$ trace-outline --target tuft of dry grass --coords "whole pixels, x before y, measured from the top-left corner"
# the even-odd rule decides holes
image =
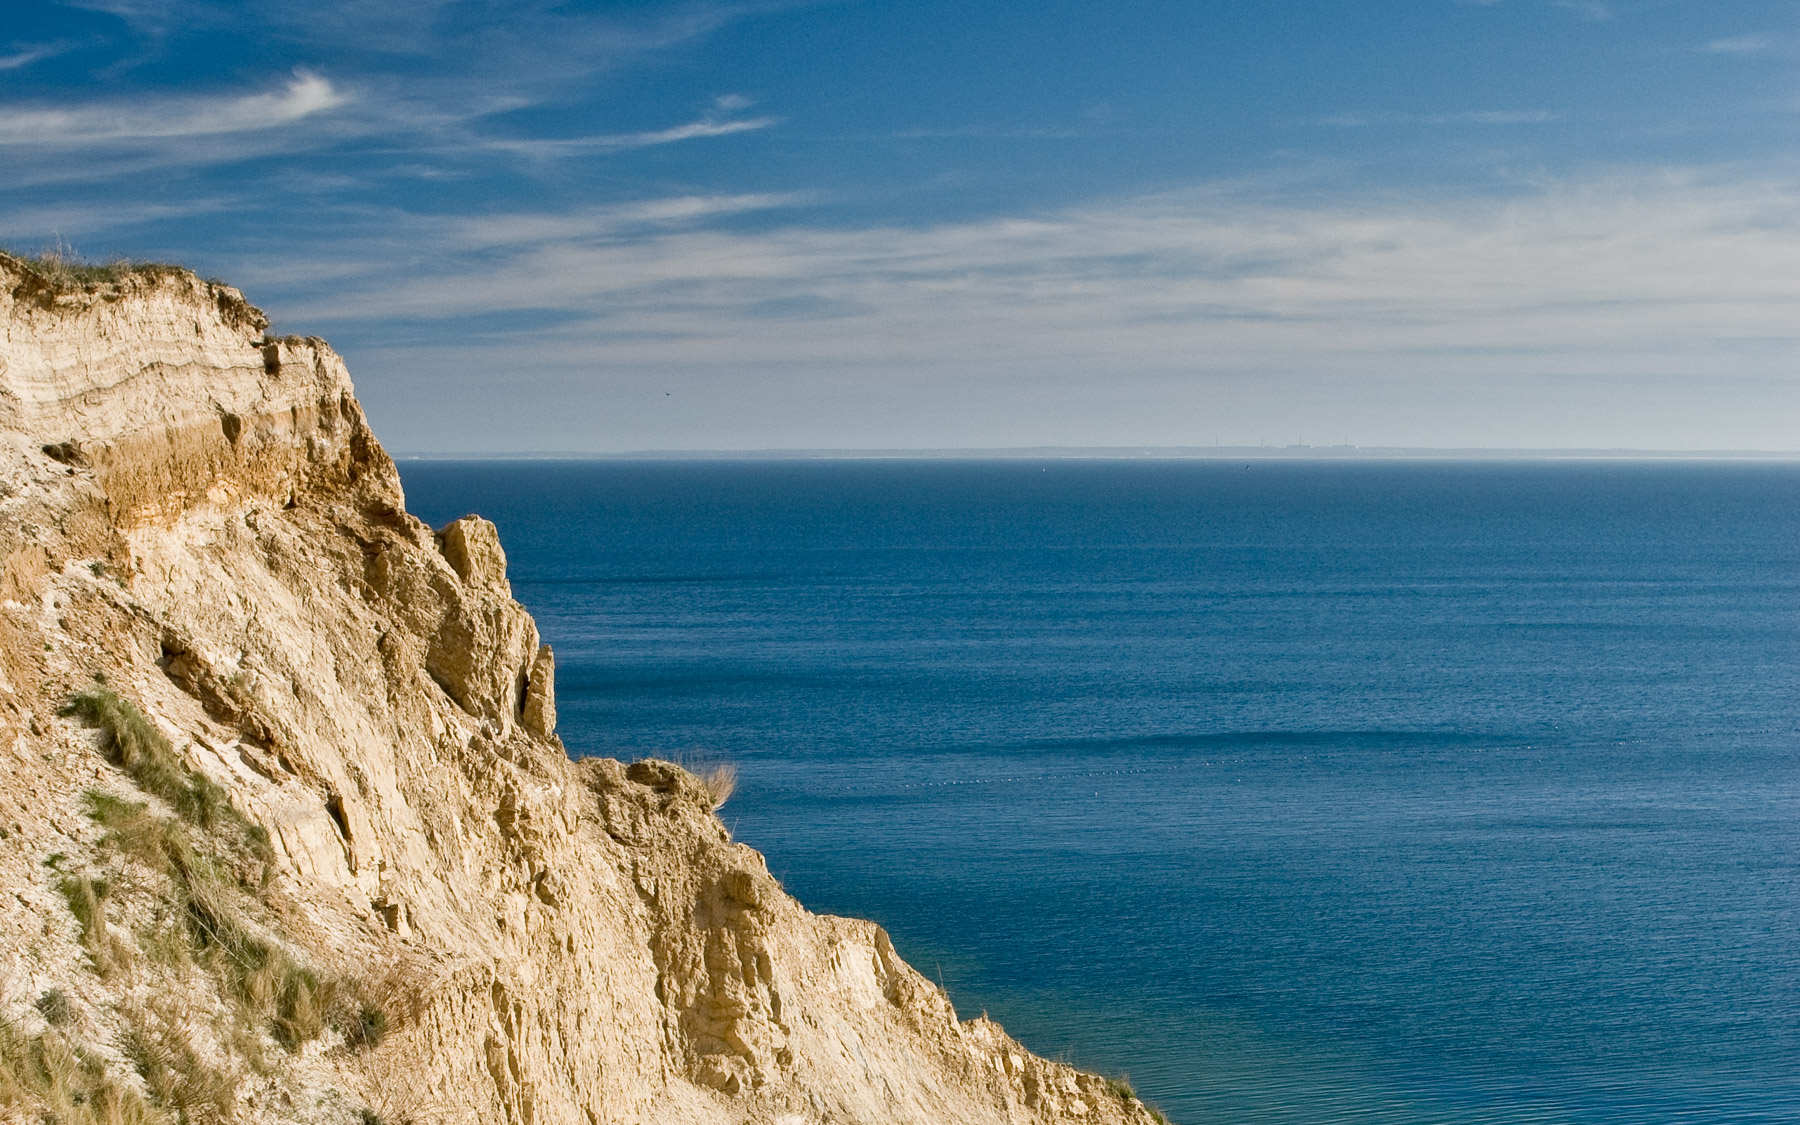
[[[65,717],[75,717],[101,733],[100,751],[146,791],[181,808],[185,805],[198,811],[216,808],[209,796],[188,798],[189,772],[174,752],[173,746],[134,705],[106,687],[98,684],[73,696],[57,713]]]
[[[716,810],[725,804],[735,791],[737,776],[735,767],[729,764],[719,763],[706,768],[697,775],[709,796],[712,810]]]
[[[155,962],[179,968],[196,963],[222,982],[238,1016],[224,1034],[254,1066],[261,1064],[261,1031],[291,1053],[332,1029],[340,1033],[347,1050],[360,1051],[377,1047],[390,1030],[390,1002],[401,994],[389,980],[370,986],[344,976],[320,972],[297,959],[285,943],[253,921],[254,893],[266,886],[274,855],[267,833],[238,814],[222,788],[189,769],[139,709],[101,684],[73,696],[65,711],[101,731],[104,753],[145,790],[170,802],[180,819],[154,813],[148,804],[96,789],[85,793],[88,815],[105,829],[100,847],[134,860],[165,877],[172,893],[164,902],[179,920],[174,926],[152,925],[142,933],[143,945]],[[60,885],[101,973],[134,953],[132,946],[111,936],[105,928],[105,903],[111,884],[91,877],[70,875]],[[161,1074],[180,1070],[151,1049],[158,1043],[184,1060],[183,1047],[166,1039],[145,1039],[144,1064]],[[252,878],[245,867],[260,867],[261,879]],[[219,859],[221,844],[231,862]],[[159,1104],[173,1104],[158,1093]]]
[[[34,1003],[35,1008],[51,1027],[60,1027],[66,1025],[74,1018],[74,1010],[72,1002],[66,992],[60,988],[51,988],[41,994]]]
[[[85,261],[68,246],[61,245],[36,255],[24,256],[0,253],[14,268],[54,287],[59,291],[67,292],[105,285],[115,285],[131,277],[155,278],[178,275],[189,272],[175,264],[118,258],[98,263]]]
[[[182,1125],[221,1125],[234,1117],[238,1100],[239,1080],[236,1074],[215,1065],[204,1057],[185,1028],[181,1013],[172,1009],[153,1013],[140,1010],[127,1012],[128,1027],[121,1046],[136,1069],[156,1106],[174,1111]]]
[[[109,881],[84,875],[64,877],[58,884],[58,889],[81,928],[81,944],[88,950],[96,972],[104,979],[119,969],[130,964],[133,954],[132,945],[110,932],[106,916],[106,907],[112,888]]]

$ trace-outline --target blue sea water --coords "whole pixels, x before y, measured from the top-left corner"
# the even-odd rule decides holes
[[[515,589],[557,651],[561,731],[572,753],[734,762],[741,787],[721,815],[809,908],[876,918],[917,968],[944,983],[963,1016],[986,1010],[1036,1050],[1130,1079],[1177,1122],[1800,1122],[1800,467],[1777,464],[1304,462],[414,462],[401,465],[411,509],[436,524],[475,510],[500,525]]]

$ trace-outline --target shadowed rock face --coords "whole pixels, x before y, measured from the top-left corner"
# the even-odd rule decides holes
[[[8,896],[0,908],[0,1016],[31,1035],[68,1039],[154,1110],[171,1096],[134,1076],[132,1049],[151,1015],[222,1076],[221,1112],[239,1120],[438,1121],[554,1123],[1150,1122],[1149,1111],[1102,1080],[1032,1056],[987,1020],[959,1021],[942,992],[906,965],[874,924],[810,914],[781,890],[756,852],[729,840],[703,783],[672,764],[569,759],[555,735],[554,658],[506,583],[505,556],[492,524],[469,516],[435,533],[405,512],[399,477],[365,422],[340,359],[321,340],[263,338],[264,320],[233,290],[170,271],[79,289],[49,286],[25,264],[0,256],[0,747],[9,748],[0,802]],[[232,807],[269,834],[272,877],[236,890],[247,927],[382,1010],[379,1037],[367,1015],[339,1018],[292,1050],[247,1016],[221,961],[156,955],[170,889],[89,815],[95,791],[147,803],[151,816],[185,815],[140,791],[83,724],[56,711],[98,674],[168,739],[185,768],[223,787]],[[104,977],[93,931],[72,915],[65,881],[78,874],[110,889],[99,905],[117,942]],[[39,998],[58,989],[74,1014],[52,1028]]]

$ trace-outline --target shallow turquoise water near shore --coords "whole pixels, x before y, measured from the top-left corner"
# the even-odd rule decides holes
[[[573,752],[727,758],[741,774],[725,820],[811,908],[877,918],[916,967],[944,982],[964,1015],[986,1009],[1035,1049],[1131,1079],[1177,1121],[1716,1122],[1800,1120],[1800,466],[1771,465],[1064,462],[402,463],[410,507],[434,524],[476,510],[500,524],[517,593],[557,650],[561,731]]]

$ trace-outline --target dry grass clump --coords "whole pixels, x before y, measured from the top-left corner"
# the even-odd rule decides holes
[[[62,875],[58,887],[81,928],[81,938],[102,978],[142,956],[184,979],[150,1010],[126,1003],[119,1006],[128,1031],[121,1044],[149,1093],[91,1120],[117,1125],[204,1124],[233,1120],[244,1066],[267,1076],[280,1070],[282,1058],[334,1030],[346,1051],[358,1052],[378,1047],[395,1023],[421,1003],[392,976],[370,983],[308,965],[271,925],[266,892],[274,856],[268,836],[232,806],[224,789],[190,769],[142,711],[100,683],[74,696],[63,711],[99,731],[101,752],[143,790],[167,802],[176,815],[159,812],[154,804],[94,788],[85,794],[88,815],[101,829],[99,852],[127,862],[108,879],[96,873]],[[122,888],[149,889],[148,910],[137,910],[132,942],[107,926],[107,906]],[[91,1119],[46,1108],[39,1118],[78,1125]],[[63,1101],[83,1104],[100,1094],[77,1091]],[[39,1002],[48,1021],[57,1002],[66,1010],[69,1000]]]
[[[65,991],[54,987],[41,994],[34,1003],[35,1008],[51,1027],[60,1027],[66,1025],[74,1018],[73,1004]]]
[[[129,1024],[121,1046],[142,1079],[154,1105],[174,1111],[182,1125],[213,1125],[231,1120],[237,1107],[239,1080],[236,1074],[205,1059],[186,1030],[180,1013],[174,1009],[153,1014],[139,1010],[128,1013]]]
[[[132,277],[154,278],[177,275],[189,272],[179,265],[119,258],[102,263],[85,262],[68,247],[62,246],[33,256],[20,256],[0,252],[0,258],[17,270],[62,292],[77,291],[91,287],[118,283]]]
[[[1121,1075],[1114,1077],[1104,1077],[1105,1088],[1112,1094],[1128,1105],[1136,1104],[1145,1109],[1152,1119],[1162,1125],[1169,1125],[1168,1119],[1158,1108],[1143,1101],[1131,1084],[1128,1076]]]
[[[63,710],[101,732],[101,751],[145,791],[169,801],[181,819],[155,814],[148,805],[95,789],[86,794],[89,816],[106,830],[99,845],[163,875],[171,886],[181,940],[160,929],[147,934],[161,964],[198,963],[221,979],[246,1020],[266,1028],[277,1043],[291,1052],[334,1028],[349,1050],[375,1047],[388,1033],[389,1016],[377,997],[352,980],[315,971],[249,920],[250,893],[266,886],[274,855],[268,834],[238,813],[221,787],[186,767],[170,743],[135,706],[101,684],[75,695]],[[104,907],[110,885],[86,876],[65,878],[62,891],[83,930],[83,939],[103,973],[130,951],[106,931]]]
[[[104,686],[97,685],[74,695],[57,713],[63,717],[75,717],[101,733],[100,749],[110,762],[125,771],[141,788],[180,807],[188,789],[188,771],[176,756],[172,745],[135,706]],[[211,807],[207,797],[190,799],[197,809]]]
[[[735,791],[737,776],[735,766],[719,762],[696,773],[710,798],[712,809],[716,810],[725,804]]]
[[[183,824],[149,812],[147,806],[94,790],[87,795],[90,815],[107,829],[100,846],[128,856],[169,878],[183,933],[175,942],[164,932],[153,933],[157,962],[201,964],[223,980],[246,1020],[266,1028],[277,1043],[290,1052],[319,1037],[328,1027],[340,1031],[349,1050],[360,1050],[377,1045],[387,1034],[389,1019],[377,996],[344,978],[322,974],[298,961],[277,941],[258,932],[246,917],[246,881],[229,879],[214,860],[196,848]],[[92,917],[103,928],[105,884],[74,877],[65,880],[65,893],[88,938]]]
[[[129,943],[110,931],[106,917],[106,908],[112,889],[110,882],[104,879],[81,875],[64,877],[58,884],[58,889],[81,928],[81,944],[88,950],[96,972],[104,979],[131,963],[134,951]]]
[[[11,1025],[0,1023],[0,1109],[18,1112],[6,1114],[9,1120],[27,1117],[60,1125],[171,1125],[169,1118],[148,1104],[138,1092],[114,1079],[99,1059],[70,1045],[56,1032],[28,1037]]]

